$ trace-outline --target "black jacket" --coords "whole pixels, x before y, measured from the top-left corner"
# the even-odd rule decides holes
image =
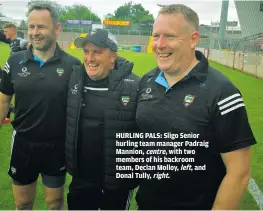
[[[123,58],[118,57],[114,70],[111,71],[109,77],[109,97],[106,103],[107,107],[105,110],[105,114],[104,135],[105,138],[104,143],[104,186],[109,189],[123,188],[132,189],[136,187],[137,183],[134,179],[116,179],[116,164],[121,165],[116,163],[116,133],[133,132],[137,132],[137,126],[135,118],[136,114],[139,81],[139,77],[132,73],[133,64]],[[68,172],[73,176],[77,176],[78,172],[77,157],[77,152],[78,142],[77,144],[79,117],[84,86],[85,70],[84,65],[74,66],[72,74],[69,83],[68,93],[67,110],[66,144],[66,164]],[[124,96],[127,101],[127,95],[129,99],[129,103],[125,106],[122,102]],[[131,157],[131,155],[122,155],[122,157]],[[124,149],[133,149],[133,147],[127,147]],[[123,138],[121,141],[125,141]],[[126,163],[122,165],[128,165]]]

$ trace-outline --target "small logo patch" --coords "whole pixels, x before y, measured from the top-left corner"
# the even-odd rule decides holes
[[[150,77],[147,81],[148,84],[153,78],[154,77]]]
[[[26,73],[27,72],[27,68],[25,67],[23,67],[22,70],[23,73]]]
[[[16,174],[16,168],[12,166],[11,169],[12,174]]]
[[[121,101],[124,106],[127,106],[130,101],[130,97],[128,96],[122,96]]]
[[[200,87],[205,87],[207,85],[204,83],[200,83]]]
[[[30,76],[30,72],[28,72],[26,67],[23,67],[21,70],[21,72],[17,74],[21,77],[27,77],[29,74]]]
[[[147,94],[151,93],[151,88],[147,88],[146,91]]]
[[[130,82],[134,82],[134,80],[130,79],[124,79],[124,81]]]
[[[71,93],[74,95],[76,95],[78,91],[78,84],[77,84],[72,88],[71,89]]]
[[[148,100],[153,98],[153,95],[149,93],[153,92],[152,91],[151,88],[147,88],[144,94],[143,92],[141,96],[143,100]]]
[[[59,76],[63,75],[64,73],[64,69],[60,68],[57,68],[57,72]]]
[[[184,99],[184,105],[186,108],[190,106],[192,104],[193,104],[195,97],[196,96],[190,95],[186,95]]]

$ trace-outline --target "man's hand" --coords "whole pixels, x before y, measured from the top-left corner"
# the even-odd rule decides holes
[[[31,42],[28,42],[26,46],[27,50],[31,45]]]
[[[5,119],[8,112],[9,108],[12,98],[12,96],[10,96],[6,95],[1,92],[0,93],[0,127],[2,126],[4,119]]]

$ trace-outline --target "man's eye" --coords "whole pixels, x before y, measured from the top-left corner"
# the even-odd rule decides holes
[[[160,36],[158,35],[153,35],[153,40],[155,40],[155,41],[159,39]]]
[[[170,38],[175,38],[177,36],[173,35],[169,35],[168,33],[167,37]]]

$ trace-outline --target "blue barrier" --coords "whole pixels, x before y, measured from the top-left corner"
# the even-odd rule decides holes
[[[119,52],[120,51],[124,51],[137,52],[141,52],[141,46],[136,46],[126,45],[122,45],[118,47]]]

